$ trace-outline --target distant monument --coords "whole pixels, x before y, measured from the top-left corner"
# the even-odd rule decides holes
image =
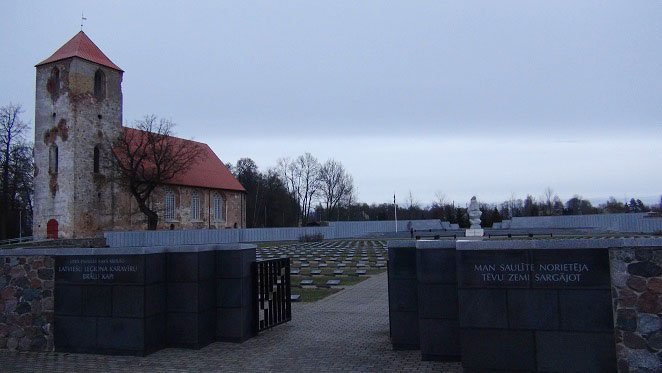
[[[465,237],[482,237],[484,233],[483,229],[481,227],[481,218],[482,213],[479,208],[477,200],[474,195],[471,199],[468,209],[469,220],[471,224],[470,228],[466,230]]]

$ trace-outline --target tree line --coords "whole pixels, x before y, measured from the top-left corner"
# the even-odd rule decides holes
[[[246,202],[247,227],[269,227],[302,226],[314,224],[322,220],[340,220],[340,212],[343,207],[351,205],[354,199],[355,189],[352,177],[340,162],[330,158],[322,164],[309,152],[294,158],[279,158],[277,166],[262,173],[251,158],[240,158],[236,165],[228,164],[227,166],[247,191]]]
[[[513,197],[500,203],[479,203],[482,214],[480,223],[484,227],[490,227],[495,223],[515,217],[573,215],[647,212],[659,212],[662,205],[662,196],[659,205],[648,206],[639,199],[632,198],[627,202],[619,202],[612,196],[605,203],[595,206],[588,200],[576,195],[564,202],[548,188],[544,196],[537,199],[530,195],[523,199]],[[401,220],[438,219],[458,225],[462,228],[468,228],[470,224],[466,206],[462,203],[457,205],[454,201],[448,202],[442,193],[437,193],[434,201],[428,205],[423,205],[415,200],[410,193],[403,203],[399,203],[397,209],[397,217]],[[395,216],[395,209],[393,203],[372,204],[359,203],[344,207],[341,214],[349,220],[393,220]]]
[[[33,183],[34,167],[32,142],[27,141],[26,136],[29,126],[20,118],[23,111],[21,105],[11,104],[0,107],[0,165],[2,174],[0,178],[0,240],[22,236],[30,236],[32,229]]]

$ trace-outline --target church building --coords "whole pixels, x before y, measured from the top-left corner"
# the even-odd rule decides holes
[[[140,211],[133,196],[118,182],[110,144],[125,131],[138,131],[122,126],[122,85],[123,71],[108,58],[88,37],[81,31],[52,55],[36,65],[36,90],[34,156],[35,161],[33,234],[35,239],[52,238],[78,238],[100,236],[104,231],[121,230],[141,230],[147,227],[146,216]],[[159,215],[158,229],[217,229],[245,227],[245,190],[207,144],[195,143],[201,150],[202,156],[187,170],[153,192],[150,205]],[[192,141],[173,137],[174,141]]]

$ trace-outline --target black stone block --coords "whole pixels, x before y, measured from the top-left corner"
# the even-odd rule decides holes
[[[109,256],[100,256],[96,257],[97,261],[97,272],[100,284],[143,284],[145,280],[145,262],[144,255],[113,255]]]
[[[86,352],[96,349],[96,338],[97,332],[96,317],[81,317],[59,316],[54,316],[54,343],[56,351]]]
[[[419,319],[420,333],[420,348],[422,356],[427,360],[456,361],[460,361],[460,334],[458,320],[423,319]]]
[[[189,347],[196,348],[198,345],[198,334],[199,330],[198,317],[198,313],[169,313],[167,316],[167,338],[169,346],[178,347]]]
[[[189,253],[169,253],[167,257],[167,280],[169,283],[176,282],[196,282],[198,279],[198,253],[194,252]]]
[[[528,288],[530,283],[529,252],[526,250],[475,250],[465,251],[459,250],[456,255],[457,259],[458,283],[458,287],[481,288]]]
[[[418,306],[420,318],[435,318],[458,319],[458,291],[456,285],[449,285],[422,283],[418,282]]]
[[[559,325],[559,314],[557,290],[527,289],[513,289],[508,291],[508,315],[510,328],[515,329],[538,329],[549,330],[558,329]]]
[[[99,348],[104,350],[125,351],[140,351],[144,350],[144,323],[142,318],[98,318],[97,324],[98,328],[97,344]]]
[[[457,284],[455,249],[417,249],[417,277],[419,282],[433,283]]]
[[[57,284],[55,287],[54,306],[55,314],[59,316],[68,315],[77,316],[82,315],[82,285],[61,285]]]
[[[388,252],[389,257],[388,266],[389,278],[400,279],[416,279],[417,275],[416,247],[411,248],[391,248]]]
[[[243,278],[239,279],[221,279],[216,281],[217,300],[216,298],[217,307],[231,308],[245,307],[251,305],[252,291],[249,282],[247,278]]]
[[[462,329],[461,336],[462,366],[466,371],[500,371],[532,371],[536,369],[535,341],[533,331],[482,330]]]
[[[613,331],[613,321],[611,292],[608,290],[568,290],[559,292],[561,329],[571,331]]]
[[[539,288],[597,288],[610,289],[611,285],[608,250],[602,249],[580,249],[576,250],[532,250],[531,259],[534,270],[531,286]]]
[[[113,317],[144,317],[145,313],[145,287],[141,285],[142,286],[114,286],[112,290],[112,307]]]
[[[536,332],[536,343],[538,354],[538,370],[543,371],[565,371],[588,372],[616,372],[616,360],[614,338],[613,333],[578,333],[556,332]]]
[[[198,312],[198,283],[167,283],[167,308],[168,312]]]
[[[203,347],[215,341],[216,323],[216,311],[214,310],[205,312],[198,314],[198,343],[197,348]]]
[[[249,338],[253,335],[253,329],[252,310],[248,308],[218,308],[216,314],[216,336],[218,340],[222,341],[241,342]]]
[[[419,321],[417,312],[401,312],[389,310],[390,330],[390,338],[394,350],[408,349],[420,349],[419,335]]]
[[[389,309],[395,311],[412,311],[416,312],[418,309],[417,283],[416,279],[399,278],[389,280],[388,285]]]
[[[97,258],[93,256],[55,256],[55,282],[61,284],[67,283],[86,284],[93,284],[98,282],[98,277],[90,275],[90,268],[95,267],[97,263]]]
[[[82,314],[86,316],[111,316],[112,300],[112,286],[84,286],[82,289]]]
[[[149,255],[145,255],[145,284],[161,283],[166,281],[166,262],[167,254],[151,254]]]
[[[145,353],[150,353],[166,347],[167,338],[166,331],[167,320],[165,314],[159,314],[145,319]]]
[[[212,310],[216,309],[216,293],[215,284],[213,279],[205,281],[198,282],[198,300],[197,311],[200,312]]]
[[[460,289],[459,294],[459,312],[460,326],[465,327],[494,328],[508,328],[506,290],[504,289]]]
[[[200,280],[210,280],[214,279],[215,275],[215,261],[216,255],[215,251],[204,251],[198,253],[198,275]]]
[[[156,315],[167,312],[166,301],[166,285],[162,284],[153,284],[145,287],[145,316],[151,316]]]
[[[255,250],[221,250],[216,252],[216,274],[217,278],[239,278],[251,276],[251,265],[255,260]]]

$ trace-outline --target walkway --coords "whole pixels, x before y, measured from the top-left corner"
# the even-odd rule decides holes
[[[3,371],[47,371],[51,372],[94,371],[158,372],[193,371],[254,372],[285,371],[306,372],[425,371],[462,372],[461,365],[457,363],[423,362],[420,358],[420,351],[391,351],[389,336],[386,273],[382,273],[315,303],[293,305],[293,320],[289,323],[279,326],[241,344],[223,343],[214,343],[200,350],[166,349],[143,358],[133,357],[54,353],[20,353],[0,351],[0,366]]]

